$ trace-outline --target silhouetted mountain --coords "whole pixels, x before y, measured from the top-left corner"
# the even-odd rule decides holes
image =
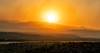
[[[36,34],[31,34],[23,33],[11,32],[0,32],[0,40],[3,41],[25,41],[33,39],[36,40],[36,39],[40,39],[40,36]]]
[[[100,39],[100,30],[90,29],[71,29],[73,30],[69,30],[75,33],[77,35],[83,38],[91,38]]]
[[[32,34],[24,33],[10,32],[0,32],[0,41],[100,41],[100,39],[92,38],[83,38],[73,34],[55,34],[54,36],[52,35],[53,36],[48,35],[50,36],[46,35],[46,36],[42,34]]]

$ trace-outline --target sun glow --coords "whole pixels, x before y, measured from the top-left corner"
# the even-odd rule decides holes
[[[43,17],[45,22],[52,23],[58,23],[59,17],[58,19],[58,14],[54,11],[47,11],[44,15]]]

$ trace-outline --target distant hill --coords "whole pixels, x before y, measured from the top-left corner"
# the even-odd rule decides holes
[[[59,24],[53,24],[55,25],[50,24],[52,25],[42,23],[38,22],[40,23],[34,22],[18,22],[4,21],[0,21],[0,33],[1,31],[0,35],[0,39],[3,40],[11,40],[9,39],[14,40],[69,40],[76,39],[74,40],[79,39],[79,41],[81,37],[81,39],[84,38],[89,38],[96,39],[100,39],[100,30],[96,30],[85,27],[81,26],[83,27],[68,26]],[[45,35],[47,36],[45,36],[42,34],[40,33],[45,33],[43,34],[48,33],[50,33]],[[51,34],[53,33],[57,33],[58,34]],[[22,32],[24,33],[19,33]],[[34,34],[35,33],[37,34]],[[55,36],[56,35],[56,38]]]
[[[50,36],[45,36],[41,34],[42,35],[38,34],[31,34],[25,33],[11,32],[0,32],[0,41],[44,41],[42,40],[47,41],[100,41],[100,39],[90,38],[83,38],[73,34],[64,34],[66,35],[62,34],[55,34],[56,36],[51,35],[53,36],[48,35]]]
[[[35,40],[40,37],[39,35],[35,34],[29,34],[25,33],[13,32],[0,32],[0,41],[25,41],[33,39]]]
[[[73,29],[69,31],[76,33],[75,34],[81,37],[87,38],[91,38],[100,39],[100,30],[90,29]]]

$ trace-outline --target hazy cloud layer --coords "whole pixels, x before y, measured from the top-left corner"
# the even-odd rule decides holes
[[[13,23],[14,22],[0,21],[0,32],[25,32],[25,33],[33,33],[33,34],[37,34],[38,33],[38,34],[41,34],[41,31],[43,32],[42,30],[44,30],[44,29],[41,29],[41,31],[38,30],[36,27],[29,24],[26,24],[26,23]],[[60,36],[62,36],[62,37],[69,34],[72,34],[79,37],[82,37],[82,38],[100,38],[100,30],[99,31],[98,30],[87,29],[85,30],[82,28],[69,29],[69,32],[66,27],[64,31],[59,31],[59,32],[53,32],[54,34],[51,34],[56,36],[57,35],[58,38],[58,35],[57,34],[59,34]],[[47,36],[49,32],[48,33],[46,33],[47,31],[45,33]],[[70,33],[70,32],[72,32]],[[56,34],[56,33],[58,33]],[[50,33],[51,33],[51,32]],[[67,37],[67,36],[66,36]],[[74,36],[73,37],[74,37]]]
[[[81,25],[87,25],[85,26],[89,25],[92,26],[96,28],[100,28],[100,23],[99,25],[100,21],[99,22],[100,18],[100,14],[99,16],[100,12],[100,0],[0,0],[0,20],[17,20],[22,19],[17,17],[17,16],[21,17],[25,17],[22,15],[26,12],[22,9],[26,9],[26,10],[31,8],[34,7],[32,8],[37,8],[41,6],[43,3],[47,2],[52,4],[53,3],[59,3],[65,5],[70,5],[75,8],[77,15],[78,18],[76,19],[80,19],[79,20],[81,23]],[[17,11],[21,11],[20,15],[19,13],[18,15],[19,12]]]

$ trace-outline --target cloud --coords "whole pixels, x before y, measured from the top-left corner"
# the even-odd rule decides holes
[[[84,25],[88,26],[86,25],[92,26],[96,28],[97,26],[99,29],[100,25],[99,26],[100,20],[99,22],[100,18],[100,14],[99,16],[100,12],[100,6],[99,8],[100,4],[100,0],[0,0],[0,20],[15,20],[13,21],[18,20],[22,20],[23,18],[26,19],[28,19],[23,17],[27,16],[25,17],[31,17],[31,15],[30,14],[27,13],[31,13],[35,11],[37,11],[35,10],[41,7],[41,5],[42,5],[46,3],[46,2],[49,3],[51,2],[52,5],[52,3],[57,4],[55,3],[64,5],[64,7],[69,7],[66,5],[70,5],[70,7],[74,8],[74,9],[76,12],[76,16],[77,16],[76,20],[80,22],[77,23],[81,23],[79,24]],[[32,10],[33,9],[33,11],[29,11]],[[32,15],[33,16],[34,16],[36,15]]]
[[[29,22],[28,24],[26,23],[22,23],[9,21],[0,21],[0,31],[4,31],[13,32],[34,32],[34,26],[33,28],[31,24],[30,26]]]

